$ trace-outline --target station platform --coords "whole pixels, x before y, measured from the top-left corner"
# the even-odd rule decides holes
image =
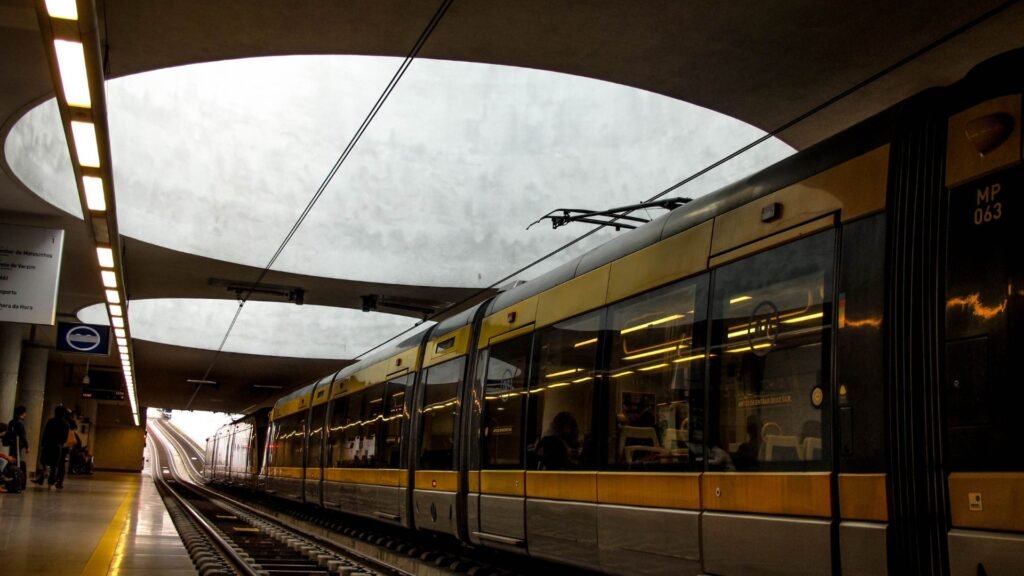
[[[148,468],[141,474],[98,472],[90,476],[68,475],[62,491],[29,483],[28,489],[20,494],[0,494],[0,574],[83,576],[160,574],[172,576],[196,575],[196,571],[155,487]]]

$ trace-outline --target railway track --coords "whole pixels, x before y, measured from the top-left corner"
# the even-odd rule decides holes
[[[239,489],[205,487],[200,469],[205,456],[171,425],[161,421],[151,421],[150,428],[161,445],[162,467],[157,467],[166,478],[168,484],[184,494],[200,494],[225,506],[230,512],[213,511],[214,515],[231,515],[239,518],[215,518],[214,526],[226,526],[231,533],[238,533],[236,522],[254,520],[258,530],[264,523],[275,540],[252,539],[269,547],[289,547],[307,551],[307,558],[315,559],[317,566],[307,571],[296,566],[293,571],[282,558],[280,572],[262,571],[261,574],[342,574],[346,575],[383,574],[418,576],[449,576],[455,574],[468,574],[472,576],[514,576],[543,573],[557,573],[563,576],[594,576],[594,572],[515,555],[480,549],[469,549],[444,539],[436,539],[380,525],[367,520],[333,511],[293,503]],[[180,457],[174,458],[167,450],[174,450]]]
[[[173,455],[172,450],[183,451],[180,442],[172,438],[163,426],[150,426],[157,445],[151,453],[151,462],[158,488],[200,574],[204,576],[216,576],[224,574],[242,574],[248,576],[315,576],[412,576],[410,573],[366,556],[323,541],[293,528],[265,513],[194,483],[195,469],[187,470],[192,465]]]

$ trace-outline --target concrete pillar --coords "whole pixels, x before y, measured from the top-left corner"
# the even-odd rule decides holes
[[[24,333],[24,325],[15,323],[0,322],[0,420],[7,423],[12,417],[16,402],[19,369]]]
[[[17,405],[25,405],[27,410],[25,424],[30,448],[25,461],[29,463],[35,463],[38,452],[43,419],[43,405],[47,378],[48,350],[44,348],[34,347],[24,347],[22,354],[20,376],[20,383],[17,396]]]

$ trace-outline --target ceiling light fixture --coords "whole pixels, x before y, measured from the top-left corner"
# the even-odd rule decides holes
[[[120,304],[120,296],[117,290],[106,290],[105,295],[108,303],[113,304]]]
[[[65,98],[69,106],[84,108],[91,108],[91,100],[88,83],[83,45],[79,42],[56,39],[54,44],[58,65],[59,73],[64,91]]]
[[[75,0],[45,0],[46,7],[48,15],[53,18],[69,20],[78,20],[77,4]]]
[[[106,288],[117,288],[117,277],[115,272],[111,270],[101,270],[101,276],[103,284]]]
[[[78,121],[72,121],[71,126],[74,142],[78,157],[79,164],[84,167],[100,168],[100,159],[95,126],[92,122]]]
[[[93,211],[106,211],[106,206],[103,182],[101,178],[93,176],[84,176],[83,181],[86,197],[87,207]]]
[[[101,268],[114,268],[114,261],[112,249],[108,247],[101,247],[96,248],[98,261]]]

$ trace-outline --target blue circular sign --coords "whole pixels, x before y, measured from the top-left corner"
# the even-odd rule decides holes
[[[86,325],[79,325],[67,331],[65,337],[66,344],[73,349],[82,352],[90,352],[95,350],[100,346],[102,339],[98,331]]]

